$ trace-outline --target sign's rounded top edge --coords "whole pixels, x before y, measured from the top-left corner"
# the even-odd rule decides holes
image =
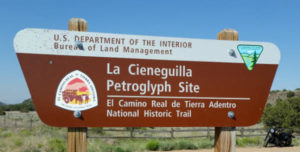
[[[92,32],[74,31],[70,31],[62,29],[52,29],[34,28],[25,28],[19,31],[18,31],[16,35],[20,32],[25,31],[31,31],[29,30],[38,31],[56,31],[67,32],[82,33],[101,34],[116,34],[124,36],[135,36],[140,37],[147,36],[145,37],[164,38],[172,39],[175,38],[185,39],[194,40],[200,40],[215,41],[222,42],[222,41],[226,42],[229,41],[239,43],[248,43],[250,42],[252,44],[260,43],[261,44],[265,43],[266,44],[270,44],[268,43],[275,45],[274,43],[266,41],[248,41],[240,40],[236,41],[228,40],[223,40],[209,39],[194,37],[195,38],[187,37],[182,37],[162,35],[146,35],[148,34],[143,35],[126,33],[115,33],[97,32]]]
[[[82,56],[113,57],[130,58],[151,59],[158,58],[154,55],[142,56],[139,54],[135,55],[135,57],[132,57],[132,54],[110,53],[92,52],[68,52],[58,49],[55,50],[51,42],[55,42],[53,36],[54,32],[56,34],[87,36],[98,36],[117,37],[129,39],[153,39],[159,41],[170,41],[172,42],[183,41],[189,42],[193,44],[192,52],[191,53],[191,49],[174,48],[170,47],[169,49],[173,49],[174,56],[164,56],[157,59],[176,60],[205,61],[220,61],[236,63],[241,63],[243,62],[240,56],[233,58],[228,55],[228,50],[237,49],[236,47],[241,44],[248,45],[263,45],[264,49],[266,48],[268,51],[263,54],[261,58],[256,64],[279,64],[280,58],[280,52],[277,46],[270,42],[260,42],[238,41],[228,41],[218,40],[204,39],[188,38],[166,37],[154,36],[138,35],[118,34],[104,33],[88,32],[84,32],[61,30],[42,29],[34,28],[25,28],[17,33],[14,39],[14,48],[16,53],[38,54],[61,55]],[[218,50],[219,54],[212,53],[212,50]],[[156,49],[159,47],[149,48],[152,49]],[[67,45],[73,45],[74,41],[73,43]],[[147,46],[141,46],[147,48],[148,50]],[[167,49],[163,47],[162,47],[161,49]],[[85,45],[88,43],[82,43]],[[188,51],[190,53],[185,53]],[[193,53],[196,55],[191,55]],[[202,55],[205,54],[205,57]]]

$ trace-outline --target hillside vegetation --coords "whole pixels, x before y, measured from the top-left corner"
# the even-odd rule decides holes
[[[33,103],[31,99],[26,99],[28,100],[24,100],[22,103],[16,104],[11,104],[7,105],[5,104],[1,105],[0,103],[0,115],[4,115],[5,113],[5,111],[19,111],[24,112],[35,111],[35,109]]]
[[[261,119],[265,126],[268,127],[274,126],[277,127],[287,128],[291,128],[295,130],[300,131],[300,90],[296,89],[295,91],[285,91],[287,90],[281,91],[272,91],[270,94],[267,105],[265,106],[264,113],[262,119]]]
[[[297,89],[292,91],[293,90],[284,90],[286,89],[280,90],[272,90],[269,95],[267,102],[268,103],[272,105],[275,105],[277,100],[284,100],[288,98],[289,97],[300,97],[300,88]]]

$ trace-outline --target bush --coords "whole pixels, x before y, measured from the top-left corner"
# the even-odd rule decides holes
[[[296,98],[294,97],[292,98],[288,98],[288,99],[275,103],[277,104],[273,106],[271,105],[267,105],[265,108],[264,113],[262,118],[262,122],[263,122],[265,126],[269,127],[273,126],[281,128],[300,128],[300,118],[299,120],[300,114],[300,98]]]
[[[22,103],[16,104],[6,105],[2,105],[0,106],[0,110],[5,111],[18,111],[25,112],[34,111],[35,109],[35,108],[31,99],[26,99],[28,100],[24,100]]]
[[[271,93],[275,93],[280,92],[280,90],[272,90]]]
[[[34,149],[30,152],[42,152],[38,149]]]
[[[66,142],[62,139],[58,138],[54,138],[50,140],[49,143],[49,151],[61,152],[65,152],[66,150]]]
[[[176,147],[176,143],[173,141],[163,141],[165,142],[160,142],[159,145],[159,149],[163,151],[170,151],[175,149]]]
[[[241,139],[237,138],[236,141],[236,145],[239,147],[245,147],[246,145],[247,144],[243,143]]]
[[[18,140],[17,138],[14,142],[15,146],[19,147],[23,145],[23,141],[22,140],[18,138]]]
[[[132,152],[129,150],[124,150],[124,149],[120,147],[116,147],[114,150],[114,152]]]
[[[293,138],[292,141],[293,146],[299,146],[300,145],[299,140],[299,138]],[[298,140],[297,141],[297,139],[298,139]]]
[[[148,142],[146,146],[146,149],[149,150],[155,151],[159,149],[159,141],[155,140],[152,140]]]
[[[295,96],[295,93],[293,91],[289,91],[288,93],[287,91],[287,98],[290,98]]]
[[[4,137],[4,138],[13,136],[13,133],[8,131],[2,131],[4,132],[0,132],[0,137]]]
[[[248,146],[251,145],[256,145],[254,146],[259,145],[261,145],[261,141],[259,137],[255,137],[253,138],[237,138],[236,142],[237,146],[242,147]]]
[[[178,149],[182,150],[185,149],[197,149],[198,147],[193,143],[189,141],[183,140],[181,141],[179,141],[178,145]]]
[[[23,129],[23,130],[20,131],[20,135],[24,137],[30,136],[34,134],[31,132],[31,131]]]
[[[5,115],[6,114],[5,111],[0,109],[0,115]]]
[[[212,140],[204,139],[206,140],[201,140],[199,144],[198,143],[198,148],[202,149],[206,149],[211,148],[214,146],[214,141]]]
[[[113,152],[113,146],[109,145],[105,145],[101,147],[102,151],[103,152]]]
[[[44,147],[43,146],[43,144],[39,143],[37,147],[40,148]]]
[[[27,149],[22,152],[42,152],[38,149]]]

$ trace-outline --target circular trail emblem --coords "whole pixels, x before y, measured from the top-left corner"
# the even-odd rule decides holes
[[[73,111],[81,111],[89,109],[97,106],[98,105],[98,101],[96,89],[92,81],[87,75],[80,71],[76,70],[66,75],[61,81],[58,87],[56,95],[55,104],[55,105],[64,109],[65,109]]]

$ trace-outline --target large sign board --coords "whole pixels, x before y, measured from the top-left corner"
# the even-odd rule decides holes
[[[42,121],[50,126],[71,127],[124,126],[132,127],[153,126],[247,126],[257,123],[261,117],[280,58],[280,53],[277,47],[272,43],[256,42],[230,41],[195,39],[112,34],[40,29],[25,29],[17,33],[14,42],[15,49],[38,114]]]

